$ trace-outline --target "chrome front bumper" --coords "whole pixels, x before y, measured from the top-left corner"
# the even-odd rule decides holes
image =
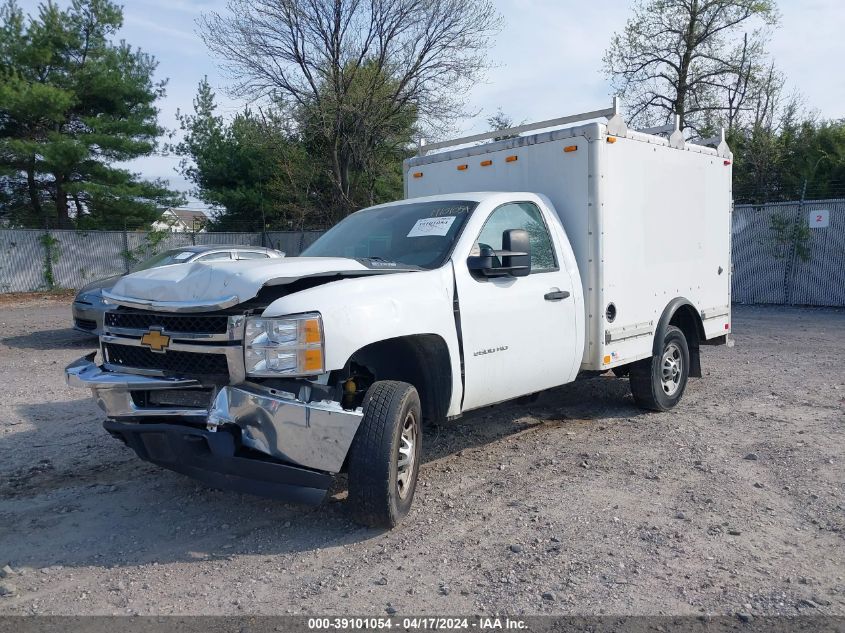
[[[208,408],[145,406],[137,402],[146,402],[132,393],[174,389],[202,389],[201,383],[194,379],[151,376],[115,371],[99,366],[94,361],[96,354],[92,353],[66,367],[66,380],[69,385],[90,388],[97,403],[112,423],[106,427],[114,433],[115,424],[133,428],[133,433],[148,429],[153,432],[156,426],[193,425],[192,428],[210,436],[235,430],[239,445],[268,456],[282,463],[333,474],[340,471],[362,418],[362,410],[346,411],[336,402],[304,402],[289,394],[250,383],[226,386],[217,391]]]
[[[194,379],[155,377],[122,372],[110,371],[95,364],[96,351],[66,366],[65,372],[67,384],[74,387],[87,387],[91,389],[95,401],[110,419],[118,420],[122,419],[131,420],[141,418],[175,418],[196,423],[207,418],[207,410],[196,408],[170,408],[137,406],[132,391],[140,392],[167,389],[201,388],[200,382]]]

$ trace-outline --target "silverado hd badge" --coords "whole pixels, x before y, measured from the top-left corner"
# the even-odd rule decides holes
[[[475,352],[473,354],[475,357],[484,355],[491,354],[508,350],[509,346],[504,345],[502,346],[498,346],[494,348],[483,349]]]
[[[154,352],[162,353],[169,347],[170,341],[170,336],[164,335],[161,329],[151,329],[141,338],[141,344],[149,348]]]

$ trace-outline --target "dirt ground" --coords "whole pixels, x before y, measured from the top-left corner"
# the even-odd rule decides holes
[[[845,614],[845,311],[740,307],[734,313],[735,348],[704,348],[704,378],[692,381],[680,406],[670,414],[643,413],[633,406],[626,381],[602,377],[557,389],[530,406],[497,406],[426,432],[424,463],[414,508],[404,524],[390,532],[362,528],[349,521],[340,495],[314,510],[206,488],[182,476],[146,464],[101,429],[102,414],[86,392],[64,386],[62,367],[96,346],[94,340],[69,330],[69,299],[34,297],[0,305],[0,568],[0,614],[338,614],[343,615],[508,613],[513,614]]]

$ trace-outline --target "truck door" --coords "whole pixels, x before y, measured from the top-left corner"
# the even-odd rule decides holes
[[[503,231],[522,228],[528,232],[531,246],[531,273],[524,277],[484,277],[469,270],[465,260],[454,261],[459,304],[465,368],[464,411],[564,384],[571,380],[576,361],[576,318],[572,282],[568,271],[561,269],[562,262],[555,250],[543,213],[533,202],[503,204],[492,211],[475,242],[472,255],[485,245],[501,251]]]

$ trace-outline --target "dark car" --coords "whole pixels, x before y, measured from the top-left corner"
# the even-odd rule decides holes
[[[197,245],[169,250],[156,255],[133,268],[133,272],[164,266],[196,262],[243,260],[269,258],[280,258],[286,256],[283,252],[266,248],[258,247],[230,245]],[[78,292],[72,306],[74,329],[95,335],[102,334],[104,315],[110,306],[103,301],[102,291],[111,289],[123,275],[118,275],[89,283]]]

